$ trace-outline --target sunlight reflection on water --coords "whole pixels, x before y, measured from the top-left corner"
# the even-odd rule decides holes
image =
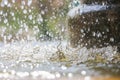
[[[5,45],[1,43],[0,50],[0,78],[15,78],[17,77],[22,78],[29,77],[27,78],[33,77],[31,78],[36,78],[40,77],[42,79],[54,79],[63,76],[71,77],[76,74],[81,76],[92,75],[101,75],[101,72],[97,71],[97,68],[104,68],[107,70],[106,68],[106,64],[110,69],[113,69],[113,73],[119,74],[118,73],[120,72],[119,70],[120,66],[118,66],[119,64],[119,60],[120,60],[119,56],[115,56],[117,55],[116,49],[109,46],[109,47],[97,49],[88,49],[84,47],[83,48],[75,49],[69,48],[65,46],[67,46],[67,42],[65,41],[61,43],[61,47],[59,48],[64,55],[65,56],[63,60],[60,58],[58,57],[60,56],[55,53],[58,51],[58,47],[59,41],[49,42],[18,42],[11,44],[7,44]],[[113,67],[116,67],[112,65],[113,63],[117,66],[114,70]],[[103,71],[101,69],[99,70]],[[108,65],[110,65],[111,64],[111,66]],[[117,57],[119,58],[116,58]],[[97,64],[94,64],[95,63]]]

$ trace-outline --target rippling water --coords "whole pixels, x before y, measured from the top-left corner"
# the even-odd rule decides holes
[[[66,41],[61,42],[61,43],[58,41],[49,41],[45,42],[19,42],[7,44],[0,43],[0,78],[3,79],[27,79],[40,79],[38,78],[45,79],[53,79],[66,77],[71,78],[75,76],[83,77],[86,76],[106,76],[110,75],[113,76],[119,76],[120,72],[120,54],[116,52],[116,48],[114,47],[109,46],[104,48],[96,49],[86,49],[85,47],[81,48],[74,49],[69,47]]]

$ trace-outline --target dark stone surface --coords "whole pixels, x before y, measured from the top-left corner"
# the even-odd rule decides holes
[[[88,48],[95,47],[104,47],[109,45],[114,46],[119,46],[120,48],[120,6],[115,6],[114,4],[114,7],[110,5],[110,7],[109,7],[105,10],[91,12],[85,13],[81,15],[77,15],[77,17],[71,18],[68,19],[68,29],[69,33],[70,41],[72,47],[76,47],[80,45],[85,46]],[[116,2],[114,3],[120,2],[120,1],[116,0],[115,0]]]
[[[114,4],[118,5],[116,4],[120,4],[120,0],[82,0],[84,4],[104,4],[102,3],[111,5],[112,4],[113,5]]]

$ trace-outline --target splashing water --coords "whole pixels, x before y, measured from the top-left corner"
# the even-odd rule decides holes
[[[0,54],[0,77],[3,78],[14,78],[18,77],[21,78],[38,78],[40,77],[44,79],[52,79],[59,78],[63,76],[68,76],[68,77],[76,74],[77,75],[85,76],[90,75],[103,75],[98,71],[96,74],[96,70],[100,68],[100,70],[104,70],[105,68],[106,72],[108,69],[106,68],[113,69],[111,72],[111,74],[118,75],[120,71],[119,70],[120,66],[119,65],[120,58],[115,49],[109,46],[109,47],[98,49],[86,49],[85,47],[77,50],[75,49],[66,48],[66,42],[62,42],[62,47],[61,49],[57,55],[58,50],[58,46],[59,42],[28,42],[17,42],[13,44],[11,44],[1,45],[0,50],[1,51]],[[59,53],[60,53],[61,52],[62,54],[61,57]],[[93,70],[96,69],[95,71]]]
[[[68,43],[64,37],[67,37],[63,34],[66,32],[65,23],[65,19],[64,17],[65,12],[61,10],[62,12],[58,11],[58,7],[62,7],[64,2],[59,4],[59,6],[55,4],[58,0],[54,3],[48,1],[50,3],[46,3],[47,4],[51,3],[51,5],[56,7],[47,6],[45,4],[46,1],[46,0],[43,1],[43,4],[39,4],[39,6],[36,6],[37,2],[37,0],[21,0],[23,1],[15,0],[1,0],[0,3],[0,56],[0,79],[8,79],[12,80],[13,79],[17,80],[22,79],[26,80],[27,79],[40,79],[38,78],[45,79],[61,79],[65,77],[73,79],[74,75],[76,80],[80,76],[85,78],[85,80],[89,80],[89,76],[94,75],[98,75],[98,76],[103,74],[110,75],[119,75],[120,71],[120,56],[117,52],[115,47],[108,46],[108,47],[99,48],[91,49],[87,49],[86,47],[74,48],[76,49],[72,48],[68,45]],[[53,11],[49,12],[49,8],[50,8],[56,11]],[[56,15],[57,11],[61,14],[60,15],[60,16]],[[44,10],[42,6],[46,6],[46,8]],[[64,20],[64,21],[61,21],[61,19]]]

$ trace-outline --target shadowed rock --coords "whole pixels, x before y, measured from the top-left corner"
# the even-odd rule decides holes
[[[81,46],[86,46],[87,48],[96,47],[103,47],[111,45],[112,46],[120,46],[120,5],[90,5],[86,5],[84,6],[80,6],[69,11],[68,16],[68,29],[69,33],[70,43],[72,47],[76,47],[80,45]],[[111,0],[114,4],[118,4],[117,1]],[[100,1],[102,1],[100,0],[93,0],[99,2]],[[102,0],[103,1],[109,1],[107,0]],[[120,2],[119,0],[118,2]]]

